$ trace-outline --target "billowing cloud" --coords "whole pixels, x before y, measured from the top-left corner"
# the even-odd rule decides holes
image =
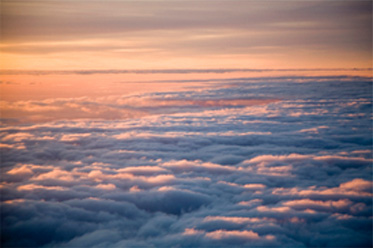
[[[28,246],[47,247],[174,247],[316,247],[320,246],[339,247],[367,247],[372,245],[372,175],[371,132],[372,84],[365,79],[350,78],[346,80],[331,78],[294,79],[290,78],[257,82],[241,80],[217,84],[206,89],[147,93],[136,96],[118,96],[106,98],[63,99],[45,102],[11,103],[18,108],[31,107],[29,113],[49,113],[54,108],[83,107],[103,113],[108,109],[124,109],[147,114],[115,119],[106,118],[94,119],[91,115],[86,118],[2,126],[0,135],[2,167],[0,189],[1,197],[1,242],[4,247],[24,247]],[[242,99],[257,99],[254,103],[242,104]]]

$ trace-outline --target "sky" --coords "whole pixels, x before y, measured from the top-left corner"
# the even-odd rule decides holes
[[[332,68],[371,67],[372,19],[371,13],[372,1],[187,1],[130,1],[126,0],[120,1],[68,1],[48,0],[14,1],[2,0],[1,5],[1,52],[3,69],[30,70],[120,69],[241,68]]]
[[[141,1],[1,0],[0,5],[0,193],[1,247],[372,247],[373,174],[372,169],[372,1],[257,1],[245,0],[215,1],[210,0],[192,1]]]

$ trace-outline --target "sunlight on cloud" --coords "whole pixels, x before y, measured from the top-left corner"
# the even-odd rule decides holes
[[[371,166],[372,161],[371,140],[366,134],[371,132],[371,82],[363,78],[340,81],[324,78],[317,81],[303,78],[301,83],[296,79],[289,80],[250,82],[226,82],[194,90],[189,89],[113,97],[32,101],[26,104],[10,103],[19,108],[28,108],[31,104],[42,108],[34,109],[13,125],[2,125],[0,137],[2,160],[2,175],[0,189],[2,196],[2,242],[9,246],[22,246],[28,244],[35,246],[107,246],[111,247],[134,246],[226,246],[240,247],[317,246],[327,242],[341,246],[363,246],[371,242],[372,195]],[[66,120],[30,123],[34,114],[47,115],[51,110],[43,106],[54,106],[60,108],[87,108],[95,114],[84,119],[76,119],[68,113]],[[119,114],[126,111],[145,114],[129,116],[124,114],[118,119],[107,118],[106,111]],[[31,239],[35,231],[42,232],[49,229],[47,236]],[[334,235],[324,235],[322,230],[329,230]],[[352,114],[362,116],[358,122]]]

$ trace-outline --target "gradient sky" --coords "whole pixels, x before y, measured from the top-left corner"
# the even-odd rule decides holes
[[[372,24],[372,1],[253,1],[245,0],[159,1],[1,0],[0,84],[0,231],[1,247],[320,247],[372,247],[372,168]]]
[[[166,68],[302,68],[371,67],[372,59],[372,1],[170,1],[82,1],[36,0],[38,1],[2,0],[1,5],[1,69],[56,70],[81,69],[143,69]]]
[[[372,68],[372,1],[160,1],[69,1],[49,0],[14,1],[2,0],[1,5],[0,75],[0,98],[5,101],[38,100],[55,98],[95,96],[181,89],[184,85],[179,84],[180,80],[191,80],[188,86],[198,86],[204,80],[262,76],[297,75],[345,75],[372,76],[372,70],[351,71],[352,68]],[[328,71],[297,71],[297,69],[311,69],[316,68],[346,68],[350,70]],[[266,69],[268,71],[230,71],[223,73],[222,68]],[[133,73],[120,71],[133,69],[146,71]],[[60,72],[45,74],[39,72],[45,70]],[[294,71],[277,71],[290,68]],[[215,69],[207,74],[205,69]],[[162,69],[155,74],[153,69]],[[186,71],[171,71],[179,68]],[[120,70],[113,73],[107,70]]]

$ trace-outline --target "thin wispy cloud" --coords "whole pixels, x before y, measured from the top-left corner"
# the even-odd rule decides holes
[[[64,69],[91,68],[109,68],[114,65],[114,69],[127,68],[133,69],[198,67],[205,68],[236,68],[241,66],[271,68],[298,67],[311,68],[317,66],[323,68],[332,66],[341,67],[370,67],[370,60],[372,37],[371,9],[373,4],[369,1],[329,1],[325,2],[289,1],[276,2],[270,1],[253,2],[249,1],[202,1],[198,2],[176,1],[145,1],[136,3],[129,1],[92,2],[83,0],[71,1],[6,1],[2,2],[2,55],[8,62],[2,67],[9,69],[23,68],[32,69],[31,64],[44,69],[56,69],[47,61],[54,61]]]

